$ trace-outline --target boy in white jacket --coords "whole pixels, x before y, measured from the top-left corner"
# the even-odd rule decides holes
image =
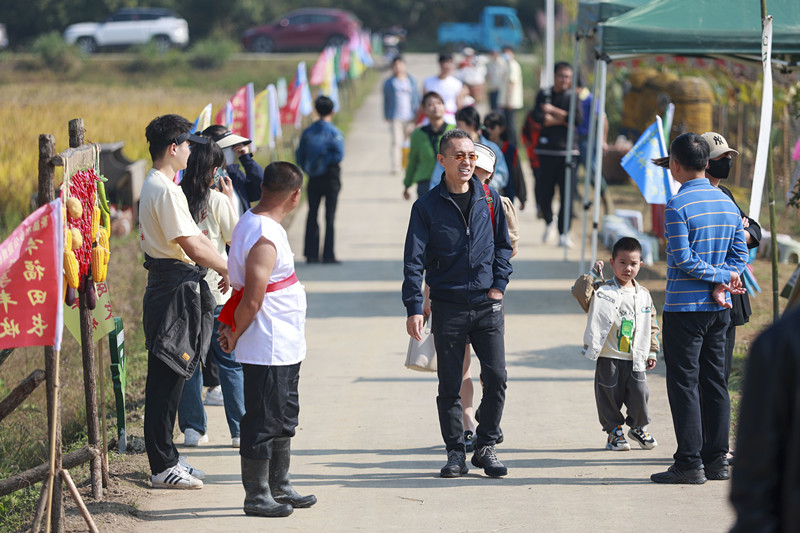
[[[590,273],[579,277],[571,291],[588,315],[583,353],[587,358],[597,361],[595,380],[595,395],[600,423],[608,435],[606,449],[617,451],[631,450],[622,428],[624,422],[629,426],[628,436],[645,449],[653,449],[658,443],[647,431],[647,425],[650,421],[647,404],[649,395],[645,371],[654,368],[659,347],[656,311],[649,291],[634,280],[641,266],[641,245],[635,238],[623,237],[614,244],[610,264],[615,275],[610,281],[602,281],[602,261],[597,262]],[[627,417],[622,416],[621,409],[624,403]]]

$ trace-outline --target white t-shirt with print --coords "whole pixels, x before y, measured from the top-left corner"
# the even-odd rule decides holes
[[[463,87],[463,83],[453,76],[448,76],[442,80],[438,75],[428,77],[424,80],[423,89],[423,94],[432,91],[436,92],[442,97],[445,108],[445,112],[444,121],[450,124],[455,124],[455,114],[458,110],[458,97]]]

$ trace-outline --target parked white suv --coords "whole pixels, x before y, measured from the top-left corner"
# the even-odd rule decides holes
[[[67,43],[74,43],[88,55],[102,48],[120,48],[154,41],[161,52],[173,47],[183,47],[187,45],[189,38],[188,23],[171,10],[162,8],[123,8],[114,13],[104,23],[80,23],[71,25],[64,31],[64,38]]]

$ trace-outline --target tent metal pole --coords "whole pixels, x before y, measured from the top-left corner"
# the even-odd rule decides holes
[[[602,151],[603,136],[602,131],[603,125],[603,121],[598,119],[596,124],[597,128],[597,133],[595,139],[595,162],[594,173],[595,183],[593,213],[592,248],[592,255],[591,264],[595,263],[597,259],[597,247],[599,223],[599,212],[601,189],[603,149]],[[600,97],[599,95],[600,106],[598,117],[605,117],[606,87],[607,65],[605,59],[601,58],[600,61]]]
[[[563,232],[561,242],[564,248],[564,262],[568,261],[568,251],[569,231],[571,227],[572,207],[572,185],[575,174],[575,170],[577,161],[573,153],[573,149],[575,142],[575,119],[577,103],[577,95],[576,86],[578,71],[579,49],[580,35],[576,34],[573,60],[572,67],[573,72],[568,117],[565,168],[565,175],[563,195],[562,201],[564,202],[564,216],[565,220],[562,221]]]
[[[587,151],[585,159],[585,173],[583,197],[583,210],[582,220],[583,224],[581,240],[581,254],[579,275],[586,272],[586,244],[588,229],[588,211],[591,205],[589,198],[589,190],[592,178],[591,170],[595,152],[594,147],[596,135],[596,124],[597,116],[596,112],[597,97],[599,89],[599,78],[600,60],[595,60],[593,90],[592,94],[593,100],[590,112],[590,119],[587,144]]]

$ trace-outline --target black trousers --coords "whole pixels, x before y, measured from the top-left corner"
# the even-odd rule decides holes
[[[148,371],[146,380],[145,399],[144,431],[145,445],[151,471],[155,475],[175,465],[179,459],[179,454],[173,440],[173,432],[178,407],[185,383],[185,379],[177,374],[157,357],[148,351]]]
[[[328,171],[323,175],[310,178],[307,185],[307,196],[309,208],[305,234],[304,255],[307,259],[314,260],[319,259],[320,238],[320,230],[318,220],[318,213],[322,198],[325,197],[325,233],[322,258],[330,260],[335,259],[334,246],[334,222],[339,193],[341,189],[340,166],[337,164],[329,166]]]
[[[203,386],[208,387],[216,387],[220,385],[218,365],[217,364],[214,357],[207,357],[205,363],[202,368]]]
[[[565,156],[539,155],[540,165],[538,169],[534,169],[535,179],[534,191],[537,204],[546,223],[550,224],[553,220],[552,204],[556,186],[559,190],[560,202],[557,227],[560,234],[566,234],[571,226],[565,218],[566,196],[565,183],[566,161]],[[571,203],[574,203],[575,195],[571,195]],[[570,214],[574,216],[574,210],[571,205]]]
[[[727,454],[729,446],[730,412],[730,401],[725,378],[725,353],[726,335],[730,318],[729,310],[702,312],[663,312],[663,343],[667,390],[678,447],[673,457],[678,468],[685,470],[697,468]]]
[[[274,438],[293,437],[298,423],[299,409],[299,401],[298,390],[300,362],[292,365],[274,366],[242,364],[244,383],[244,398],[245,412],[240,423],[240,455],[249,459],[262,460],[271,458],[272,442]]]
[[[454,450],[465,451],[460,393],[465,346],[469,338],[481,366],[480,378],[483,384],[483,396],[481,402],[481,420],[477,428],[477,446],[494,445],[499,435],[499,427],[504,406],[507,377],[505,361],[503,304],[501,300],[488,299],[471,305],[432,301],[432,318],[431,329],[437,354],[438,377],[439,381],[437,403],[441,432],[448,452]]]

